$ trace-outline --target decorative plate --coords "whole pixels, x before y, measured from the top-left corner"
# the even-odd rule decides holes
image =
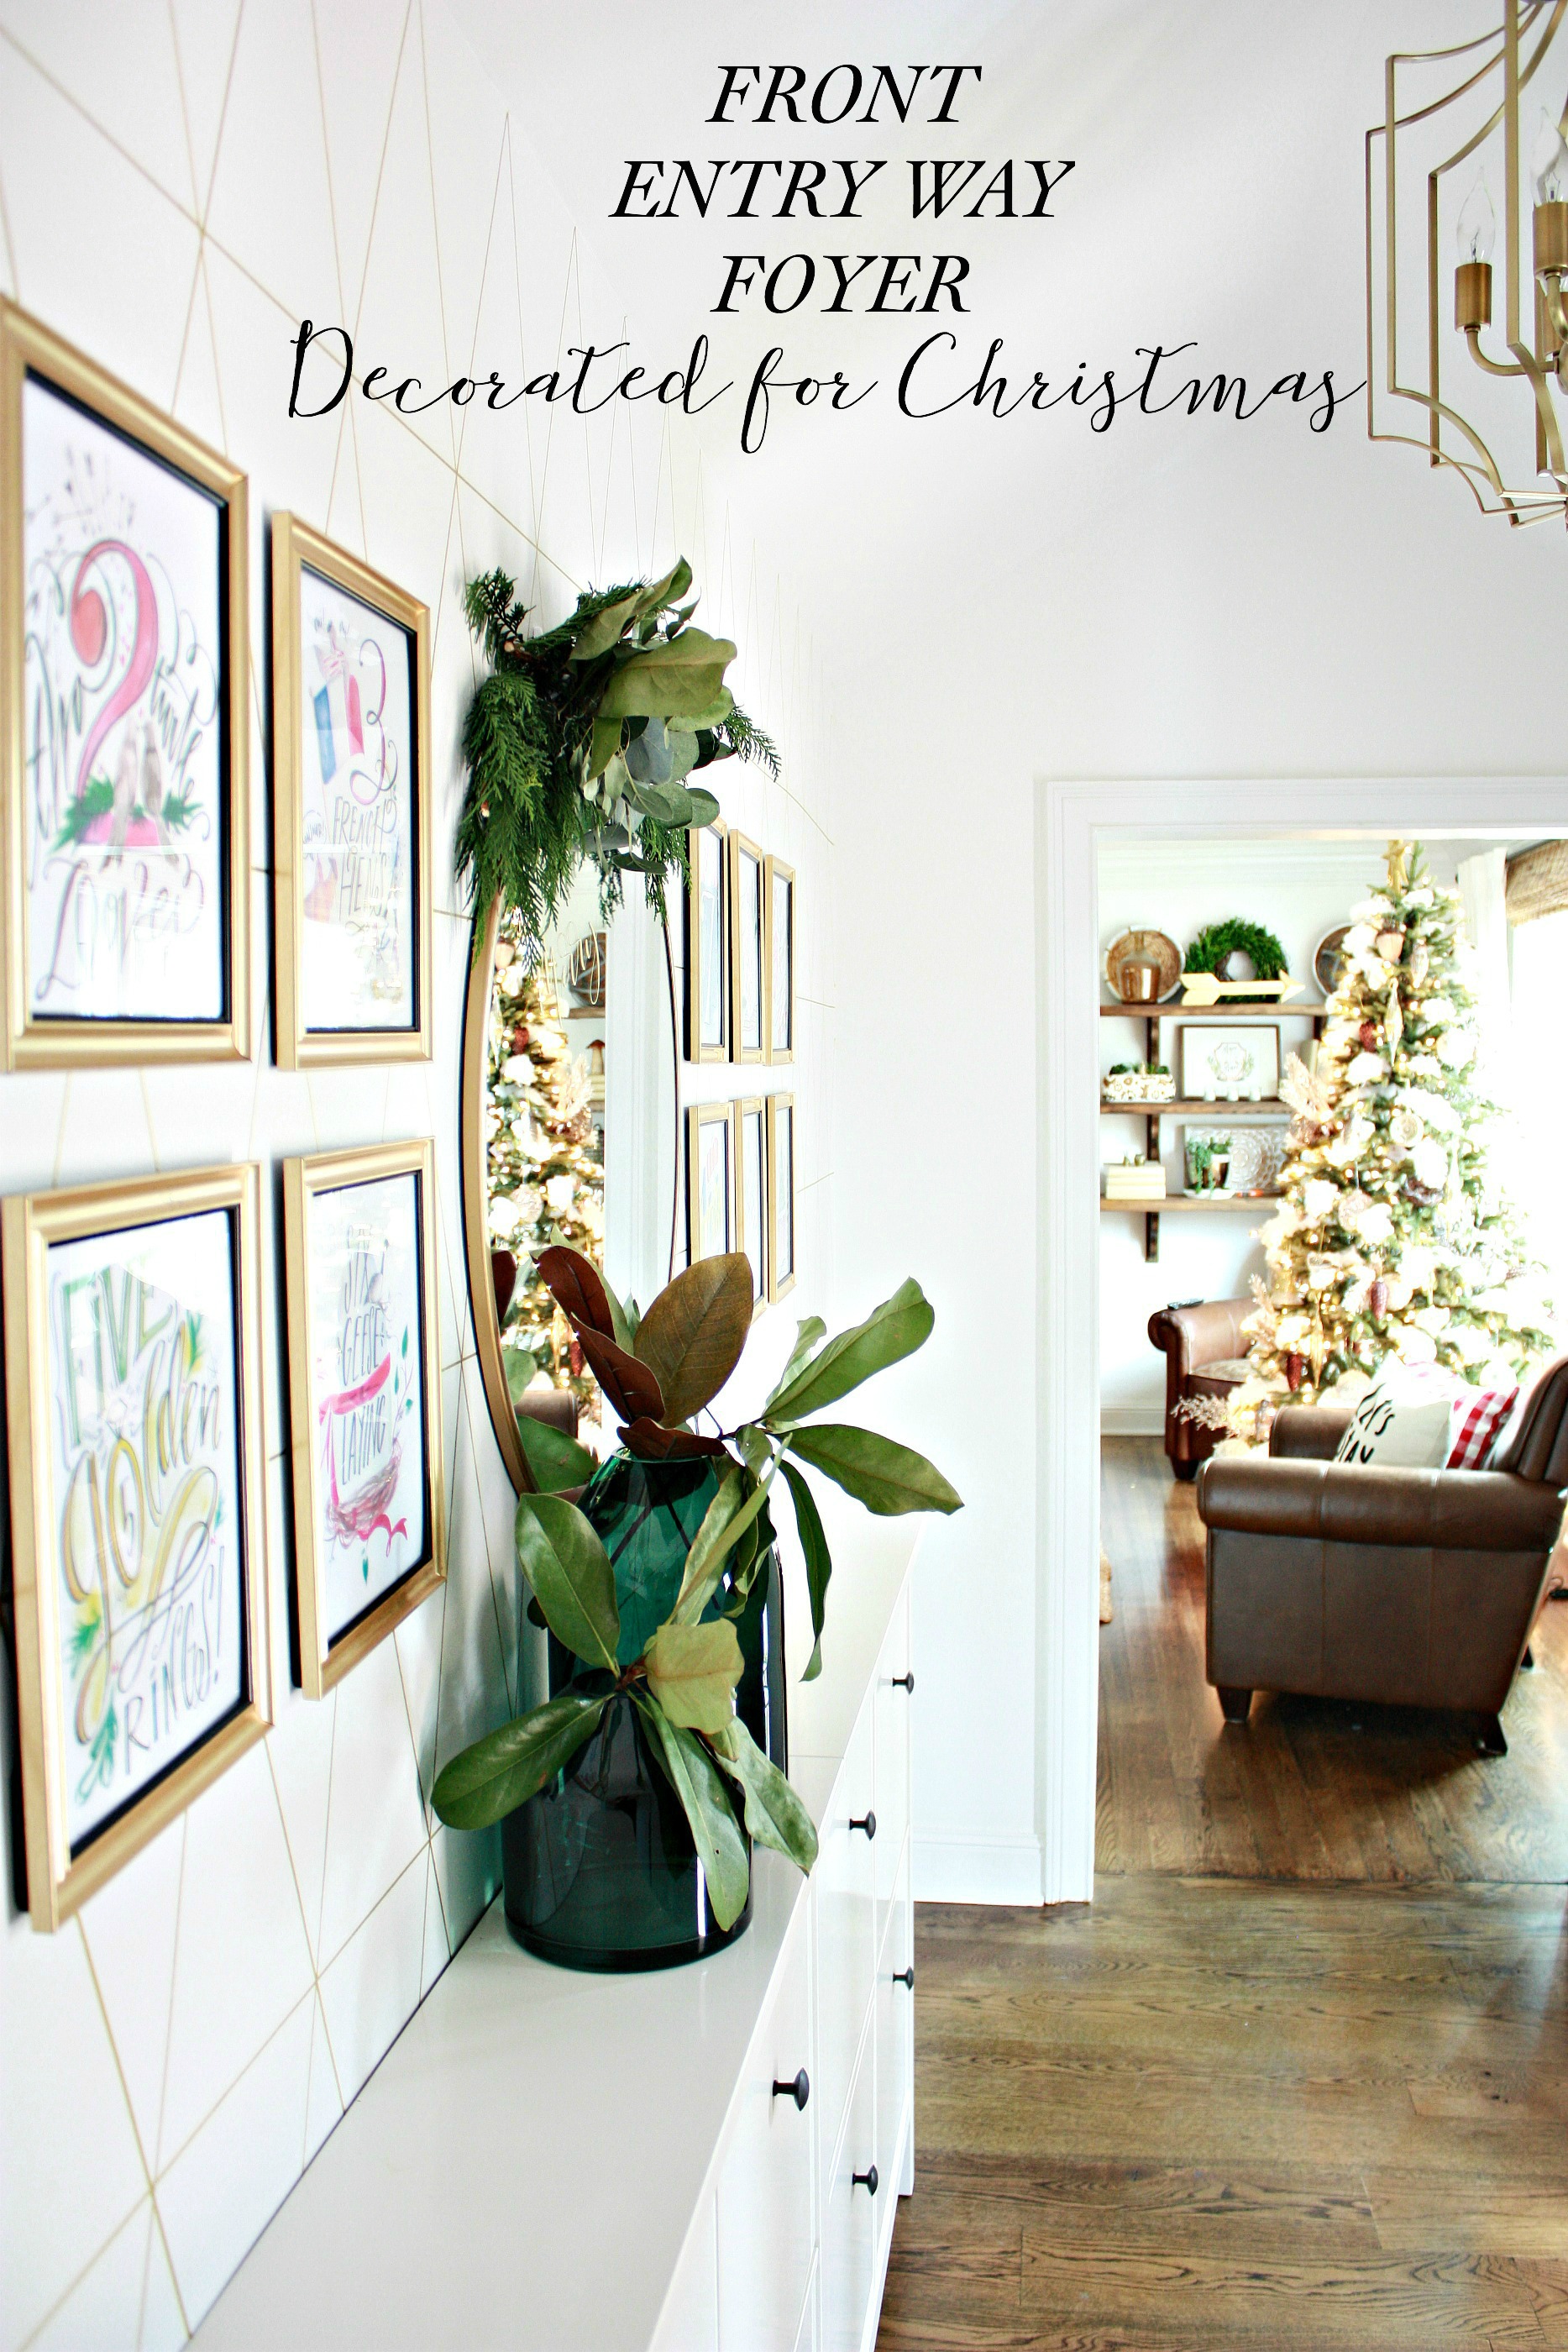
[[[1350,926],[1341,924],[1325,933],[1315,950],[1313,959],[1313,972],[1324,998],[1333,993],[1338,983],[1341,960],[1340,950]]]
[[[1160,930],[1134,926],[1118,936],[1105,953],[1104,971],[1113,999],[1124,1001],[1120,982],[1123,967],[1133,962],[1155,965],[1159,977],[1155,1002],[1170,999],[1179,986],[1183,965],[1182,952],[1175,941]]]

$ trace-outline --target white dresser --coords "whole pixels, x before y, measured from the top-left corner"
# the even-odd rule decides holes
[[[549,1968],[513,1945],[496,1903],[349,2111],[197,2332],[204,2352],[373,2346],[391,2352],[871,2352],[899,2193],[914,2186],[908,1577],[919,1525],[834,1514],[829,1527],[836,1560],[821,1678],[789,1688],[791,1776],[821,1827],[821,1854],[810,1882],[770,1851],[754,1855],[754,1922],[736,1945],[702,1964],[644,1975],[595,1977]],[[788,2087],[805,2071],[804,2106]]]

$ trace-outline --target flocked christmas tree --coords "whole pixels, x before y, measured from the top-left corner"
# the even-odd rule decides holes
[[[1512,1213],[1488,1157],[1500,1113],[1478,1091],[1479,1013],[1469,985],[1459,895],[1429,877],[1419,847],[1389,845],[1386,884],[1354,908],[1312,1071],[1291,1055],[1281,1089],[1293,1112],[1280,1210],[1262,1230],[1268,1280],[1255,1280],[1248,1376],[1229,1399],[1231,1430],[1254,1443],[1264,1436],[1281,1402],[1313,1402],[1332,1388],[1343,1402],[1362,1394],[1386,1359],[1437,1366],[1488,1385],[1510,1384],[1552,1349],[1539,1319],[1545,1310]]]
[[[502,1328],[503,1351],[514,1396],[541,1371],[555,1387],[573,1389],[589,1420],[598,1420],[599,1391],[569,1324],[533,1269],[538,1254],[552,1243],[563,1243],[601,1265],[604,1232],[602,1153],[591,1116],[590,1071],[586,1057],[574,1057],[561,1014],[554,973],[547,958],[536,961],[518,919],[508,915],[500,927],[492,993],[486,1118],[491,1245],[516,1259],[516,1282]]]

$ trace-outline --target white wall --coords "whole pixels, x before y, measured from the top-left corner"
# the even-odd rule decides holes
[[[826,1302],[831,1160],[822,1107],[832,1024],[828,832],[814,656],[795,602],[690,443],[664,438],[653,416],[432,413],[405,424],[358,398],[319,425],[286,420],[292,337],[302,316],[357,322],[363,353],[459,373],[476,347],[511,374],[551,360],[575,331],[576,305],[618,313],[621,297],[583,266],[557,187],[437,0],[0,0],[0,287],[247,469],[251,489],[254,1055],[241,1067],[0,1077],[0,1186],[9,1192],[190,1166],[434,1134],[442,1197],[442,1384],[451,1523],[448,1584],[319,1705],[281,1685],[277,1729],[51,1938],[10,1912],[0,1934],[0,2063],[4,2089],[0,2346],[162,2347],[183,2341],[476,1919],[496,1885],[496,1843],[439,1829],[427,1802],[437,1767],[518,1702],[512,1511],[472,1354],[459,1223],[456,1099],[466,940],[448,851],[461,783],[456,736],[475,671],[457,596],[465,575],[502,562],[553,623],[582,585],[694,562],[709,624],[738,638],[737,694],[785,748],[781,784],[730,764],[718,784],[727,814],[800,873],[802,1313]],[[431,604],[434,641],[435,1054],[432,1066],[287,1076],[271,1067],[267,997],[264,517],[289,507]],[[267,1329],[266,1444],[274,1656],[287,1661],[277,1320]],[[757,1327],[761,1358],[786,1351],[793,1317],[773,1312]],[[263,1300],[277,1299],[269,1208]]]

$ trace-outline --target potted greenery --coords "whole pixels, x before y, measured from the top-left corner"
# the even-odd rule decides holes
[[[782,1621],[763,1603],[778,1589],[768,1499],[780,1473],[796,1513],[815,1637],[806,1679],[818,1674],[831,1554],[802,1465],[824,1475],[876,1515],[957,1510],[961,1498],[927,1459],[874,1432],[815,1417],[873,1375],[924,1345],[935,1318],[917,1285],[908,1280],[860,1325],[829,1340],[821,1318],[807,1318],[779,1381],[756,1418],[713,1436],[691,1425],[738,1364],[752,1321],[753,1273],[741,1253],[696,1261],[639,1316],[579,1253],[552,1247],[537,1263],[622,1424],[622,1447],[601,1466],[572,1441],[536,1421],[518,1423],[538,1492],[520,1496],[516,1521],[517,1560],[551,1638],[550,1696],[455,1757],[437,1777],[433,1801],[444,1823],[470,1831],[501,1823],[506,1913],[512,1934],[538,1955],[580,1968],[622,1969],[672,1966],[732,1941],[749,1919],[750,1842],[771,1844],[808,1871],[816,1856],[816,1829],[780,1767],[784,1740],[765,1703],[768,1664],[782,1660]]]

